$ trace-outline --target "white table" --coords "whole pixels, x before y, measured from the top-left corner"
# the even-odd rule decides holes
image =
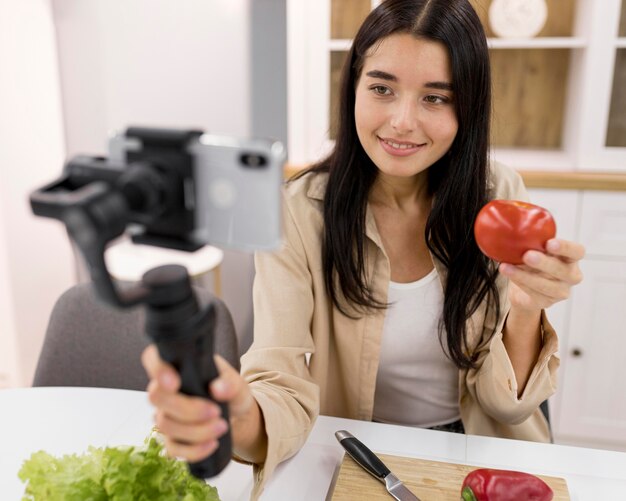
[[[348,430],[377,452],[444,461],[513,469],[566,478],[572,501],[626,500],[626,453],[462,435],[321,416],[302,450],[294,457],[280,465],[268,484],[262,497],[263,501],[325,500],[344,451],[334,439],[334,431],[341,429]],[[0,390],[0,498],[7,501],[20,500],[24,487],[16,476],[22,461],[39,449],[57,455],[83,452],[90,446],[141,444],[152,427],[153,410],[144,392],[81,388],[34,388],[30,389]],[[218,488],[222,501],[243,501],[249,499],[252,486],[251,467],[232,462],[223,472],[208,481]]]
[[[84,453],[90,444],[97,447],[121,445],[142,445],[145,438],[152,430],[154,409],[148,401],[146,393],[135,391],[86,388],[30,388],[0,390],[0,500],[5,501],[20,501],[24,487],[17,475],[23,461],[29,458],[32,452],[43,450],[57,456],[70,453]],[[217,476],[208,482],[217,487],[222,501],[248,501],[253,484],[251,467],[232,462]]]
[[[349,431],[376,452],[395,455],[479,466],[519,470],[531,473],[562,477],[566,479],[572,501],[626,501],[626,453],[538,443],[456,434],[437,431],[321,416],[318,420],[306,444],[297,455],[280,465],[264,491],[263,500],[281,500],[304,499],[301,493],[307,493],[307,500],[324,500],[336,471],[343,458],[343,450],[338,444],[333,433],[341,428]]]

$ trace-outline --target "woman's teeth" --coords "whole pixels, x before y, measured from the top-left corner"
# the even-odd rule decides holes
[[[385,143],[397,149],[405,149],[414,148],[418,146],[418,145],[410,143],[408,145],[407,143],[401,144],[386,140],[383,140]]]

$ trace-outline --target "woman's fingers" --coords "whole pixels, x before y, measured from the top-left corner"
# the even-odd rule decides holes
[[[583,277],[577,261],[585,255],[585,248],[578,243],[565,240],[551,239],[547,244],[548,253],[532,250],[527,251],[523,256],[524,264],[516,266],[504,263],[499,266],[502,274],[508,277],[528,294],[536,294],[550,298],[555,302],[568,298],[570,294],[571,287],[581,282]],[[539,304],[545,304],[545,298],[539,297],[535,301]]]
[[[215,399],[221,401],[228,402],[231,415],[235,417],[245,414],[251,408],[254,403],[253,397],[246,382],[237,370],[230,365],[224,358],[219,355],[215,355],[214,359],[220,375],[211,384],[211,392]]]
[[[513,265],[504,263],[500,264],[500,272],[509,278],[513,285],[509,295],[512,303],[525,308],[546,308],[557,302],[567,299],[570,295],[571,287],[581,282],[583,277],[577,262],[585,256],[585,248],[578,243],[560,239],[550,239],[546,245],[546,253],[533,250],[527,251],[523,257],[524,265]]]
[[[219,417],[209,420],[200,421],[192,423],[185,423],[171,418],[162,411],[157,411],[155,418],[155,423],[160,432],[175,441],[190,444],[196,444],[205,443],[220,438],[228,429],[228,423],[223,418]]]
[[[152,380],[148,386],[148,396],[151,403],[160,410],[164,412],[170,417],[184,423],[193,423],[218,417],[221,415],[221,409],[217,404],[205,398],[188,396],[177,392],[176,393],[163,389],[158,380]]]
[[[529,310],[534,310],[547,308],[558,301],[556,298],[548,296],[535,290],[531,289],[524,285],[515,283],[511,280],[509,295],[511,302],[519,307]]]
[[[178,391],[180,384],[180,378],[178,374],[172,366],[164,362],[160,357],[157,349],[154,344],[150,344],[142,353],[141,360],[150,380],[154,380],[158,381],[162,389],[174,392]]]
[[[546,249],[550,254],[564,258],[565,261],[573,262],[578,261],[584,258],[586,251],[584,246],[577,242],[554,238],[549,240],[546,244]]]
[[[190,462],[197,462],[207,457],[215,452],[219,445],[218,440],[211,440],[207,442],[199,443],[185,443],[176,441],[170,438],[166,435],[164,439],[167,454],[172,457],[183,458]]]
[[[573,279],[572,274],[572,263],[563,261],[561,258],[542,253],[542,252],[531,250],[525,253],[523,257],[524,262],[523,266],[531,271],[540,272],[548,276],[558,280],[568,281]]]
[[[569,298],[570,285],[566,282],[537,271],[511,265],[500,265],[501,272],[508,277],[515,284],[528,294],[538,294],[537,302],[543,304],[549,299],[552,303]]]
[[[230,425],[221,414],[221,405],[206,398],[187,395],[180,393],[180,378],[173,367],[161,360],[156,346],[150,345],[142,355],[142,362],[151,380],[147,389],[150,402],[156,407],[155,424],[165,438],[165,443],[168,454],[184,458],[190,461],[197,461],[213,453],[218,448],[218,440],[228,429]],[[215,360],[219,375],[211,384],[210,393],[216,401],[228,404],[231,418],[246,418],[254,408],[255,402],[249,387],[238,371],[217,354]]]
[[[553,279],[559,280],[571,285],[576,285],[583,279],[577,261],[574,261],[567,257],[550,255],[537,251],[532,250],[526,252],[523,257],[525,265],[536,271],[541,272]]]

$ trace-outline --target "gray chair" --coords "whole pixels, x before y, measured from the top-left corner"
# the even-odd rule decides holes
[[[100,301],[91,283],[74,285],[58,299],[53,309],[36,369],[32,386],[74,386],[114,388],[136,390],[145,390],[149,380],[141,363],[141,353],[150,342],[144,331],[144,310],[142,306],[121,310],[112,307]],[[229,311],[223,302],[205,290],[195,288],[200,304],[206,305],[210,301],[214,302],[216,310],[215,351],[239,370],[239,357],[234,325]]]

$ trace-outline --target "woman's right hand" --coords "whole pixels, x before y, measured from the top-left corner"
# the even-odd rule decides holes
[[[196,462],[212,454],[218,447],[218,440],[231,426],[233,446],[235,450],[249,442],[247,426],[236,426],[238,421],[249,426],[251,420],[255,421],[260,414],[258,407],[247,384],[238,371],[219,355],[215,355],[215,362],[220,376],[211,382],[211,393],[216,400],[228,403],[231,422],[227,423],[222,417],[219,405],[205,398],[188,396],[180,393],[180,378],[175,369],[160,358],[155,345],[150,345],[142,353],[142,362],[150,379],[147,390],[150,402],[156,407],[155,423],[159,430],[165,436],[165,446],[169,455],[183,458],[191,462]]]

